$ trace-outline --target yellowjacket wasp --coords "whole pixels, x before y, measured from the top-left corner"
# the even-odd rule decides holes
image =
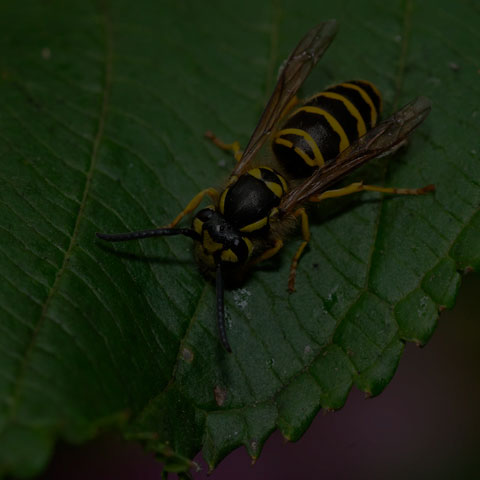
[[[377,123],[381,107],[381,97],[375,86],[365,81],[352,81],[333,86],[309,99],[293,111],[297,102],[296,93],[314,66],[329,46],[337,31],[337,21],[331,20],[317,25],[307,33],[290,55],[281,70],[274,90],[246,147],[242,152],[238,143],[225,144],[208,131],[206,136],[222,149],[232,150],[237,161],[223,191],[208,188],[198,193],[167,227],[157,229],[116,234],[96,233],[98,238],[113,242],[169,235],[184,235],[194,239],[196,260],[202,270],[216,279],[217,319],[221,343],[227,351],[231,352],[225,329],[224,298],[224,275],[235,275],[258,263],[271,257],[281,249],[287,226],[300,217],[303,241],[292,259],[287,288],[293,293],[298,261],[310,238],[307,213],[301,205],[307,202],[317,202],[362,191],[373,191],[394,194],[418,195],[434,190],[433,184],[417,189],[402,189],[371,186],[358,182],[336,189],[329,188],[349,173],[374,157],[392,152],[404,143],[409,134],[427,117],[431,106],[429,100],[423,97],[415,99],[383,122]],[[196,209],[205,196],[211,197],[213,204],[202,209],[195,214],[190,228],[175,228],[182,218]],[[256,154],[269,138],[272,144],[274,168],[261,163]]]

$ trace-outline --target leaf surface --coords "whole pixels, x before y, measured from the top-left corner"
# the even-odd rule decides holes
[[[344,1],[336,5],[306,1],[299,12],[297,2],[243,2],[234,10],[222,1],[207,5],[196,2],[142,2],[135,8],[128,2],[72,2],[3,2],[0,8],[0,179],[1,223],[0,258],[2,278],[0,290],[0,474],[33,475],[44,466],[58,435],[75,443],[91,438],[100,428],[116,427],[133,437],[144,439],[174,471],[185,470],[200,448],[212,469],[232,449],[244,444],[252,457],[258,457],[265,440],[276,427],[289,439],[298,440],[320,408],[340,409],[353,385],[374,396],[382,391],[393,376],[406,340],[424,344],[433,333],[440,308],[453,306],[463,270],[480,266],[480,165],[478,85],[480,67],[479,10],[474,3],[437,1],[384,3]],[[373,193],[323,203],[310,211],[312,240],[299,266],[296,294],[285,294],[289,263],[301,239],[294,234],[282,254],[261,266],[237,289],[226,293],[227,329],[234,354],[228,355],[220,347],[215,322],[215,291],[194,266],[189,238],[164,238],[111,246],[94,240],[95,231],[116,232],[151,228],[169,223],[197,192],[209,186],[220,187],[234,161],[202,138],[207,129],[225,140],[246,143],[274,84],[279,65],[307,29],[327,17],[339,19],[340,33],[301,91],[307,96],[333,83],[354,78],[370,79],[383,91],[386,115],[420,94],[432,98],[432,114],[414,134],[407,148],[392,157],[374,161],[354,175],[371,183],[413,188],[433,183],[438,187],[434,196],[389,198]]]

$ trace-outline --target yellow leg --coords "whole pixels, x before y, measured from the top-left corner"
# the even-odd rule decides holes
[[[196,195],[188,204],[183,211],[179,213],[175,219],[169,224],[165,228],[172,228],[176,226],[184,216],[195,210],[198,206],[206,194],[211,197],[214,203],[217,203],[219,195],[218,191],[213,188],[209,188],[204,190],[203,190]]]
[[[291,293],[295,291],[295,285],[296,273],[299,259],[303,252],[306,246],[310,240],[310,233],[309,228],[308,217],[306,213],[304,208],[300,208],[293,213],[295,217],[301,216],[301,221],[302,235],[303,241],[294,256],[291,263],[289,275],[288,280],[288,289]]]
[[[310,202],[319,202],[328,198],[334,198],[364,191],[371,191],[399,195],[421,195],[435,190],[434,185],[428,185],[424,187],[416,189],[412,189],[392,188],[368,185],[364,185],[363,182],[356,182],[339,189],[329,190],[320,194],[311,196],[309,199]]]
[[[252,266],[257,264],[275,255],[283,246],[283,241],[280,239],[276,239],[275,242],[274,246],[270,248],[264,252],[258,257],[253,260],[250,264]]]
[[[234,155],[234,157],[237,162],[241,159],[243,152],[240,146],[238,140],[230,144],[226,144],[216,137],[210,130],[205,133],[205,137],[211,140],[215,145],[223,150],[232,151]]]

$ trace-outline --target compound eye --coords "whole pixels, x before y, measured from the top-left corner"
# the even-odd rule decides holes
[[[215,211],[211,208],[208,208],[208,207],[199,211],[196,215],[197,218],[203,222],[207,221],[213,216],[214,212]]]

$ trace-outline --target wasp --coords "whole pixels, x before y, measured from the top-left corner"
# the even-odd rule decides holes
[[[382,122],[378,123],[382,99],[376,87],[367,81],[352,81],[333,86],[307,100],[298,107],[297,91],[332,41],[337,31],[337,21],[329,20],[314,27],[302,38],[282,67],[273,92],[245,149],[241,151],[238,141],[227,145],[209,132],[205,135],[222,149],[233,151],[236,164],[223,189],[208,188],[198,193],[168,226],[154,229],[116,234],[96,233],[98,238],[112,242],[135,240],[159,236],[183,235],[193,239],[196,260],[201,270],[216,281],[216,314],[220,340],[227,352],[232,351],[226,335],[224,301],[224,278],[236,275],[273,256],[282,248],[287,227],[299,219],[301,223],[302,241],[291,262],[287,289],[293,293],[298,262],[310,238],[308,219],[304,204],[365,191],[372,191],[393,194],[419,195],[434,190],[434,185],[416,189],[385,188],[356,182],[336,189],[330,187],[372,158],[393,152],[406,142],[409,135],[427,116],[431,107],[430,100],[420,96]],[[198,211],[189,228],[180,228],[176,226],[188,214],[195,211],[206,195],[211,198],[212,204]],[[268,140],[271,146],[273,166],[262,162],[257,154]]]

